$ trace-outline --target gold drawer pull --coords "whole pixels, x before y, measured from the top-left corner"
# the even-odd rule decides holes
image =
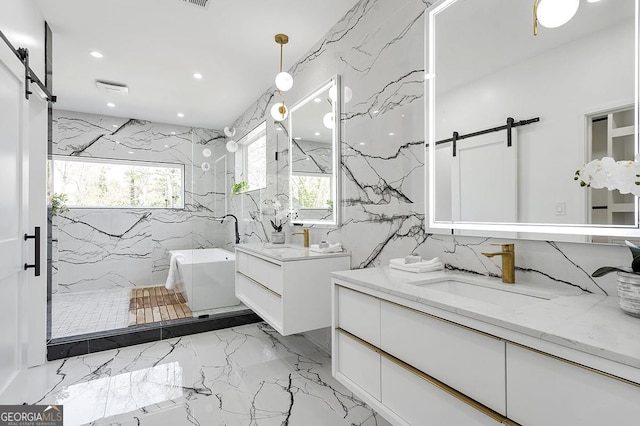
[[[239,271],[238,272],[238,273],[251,282],[261,287],[279,298],[283,297],[278,293],[250,277]]]
[[[379,348],[341,328],[336,328],[336,331],[352,339],[397,365],[415,375],[426,381],[464,403],[481,412],[487,416],[500,423],[512,426],[516,426],[519,424],[473,399],[453,388],[433,377],[421,371]]]

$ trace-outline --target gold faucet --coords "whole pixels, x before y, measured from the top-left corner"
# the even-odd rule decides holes
[[[502,282],[505,283],[511,284],[515,283],[515,257],[514,244],[491,244],[494,245],[502,245],[502,252],[489,253],[483,252],[481,254],[490,258],[496,256],[502,256]]]
[[[303,232],[292,233],[291,235],[303,235],[304,237],[304,242],[303,244],[305,248],[308,248],[309,246],[309,228],[303,228]]]

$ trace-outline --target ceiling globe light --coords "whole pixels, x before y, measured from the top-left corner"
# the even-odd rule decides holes
[[[285,120],[288,116],[288,109],[285,105],[283,101],[278,103],[274,104],[271,109],[271,115],[273,119],[279,122]]]
[[[287,91],[291,89],[293,85],[293,79],[291,75],[289,73],[285,72],[281,72],[276,75],[275,82],[275,84],[278,89],[282,91]]]
[[[237,142],[233,141],[234,140],[229,140],[226,145],[226,148],[228,152],[232,152],[233,153],[237,151],[238,150],[238,146]]]
[[[547,28],[556,28],[565,24],[571,20],[579,8],[580,0],[535,0],[534,7],[534,35],[537,35],[537,23]]]
[[[323,118],[323,122],[324,126],[328,129],[334,129],[335,127],[335,117],[334,113],[330,112],[325,114]]]

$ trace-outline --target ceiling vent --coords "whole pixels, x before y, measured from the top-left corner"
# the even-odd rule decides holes
[[[206,9],[208,5],[209,1],[210,0],[182,0],[183,2],[184,3],[189,4],[195,6],[202,7],[200,8]]]
[[[102,90],[110,94],[117,94],[124,95],[128,94],[129,89],[126,85],[115,83],[104,81],[96,80],[95,84],[97,88]]]

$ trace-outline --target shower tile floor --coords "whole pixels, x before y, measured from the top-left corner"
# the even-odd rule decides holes
[[[260,323],[203,333],[49,362],[43,365],[23,370],[4,393],[0,394],[0,404],[63,404],[65,425],[178,426],[184,425],[229,426],[390,426],[387,422],[331,376],[331,357],[303,336],[297,335],[283,337],[266,324]]]
[[[51,327],[51,338],[58,338],[115,329],[127,327],[129,316],[130,288],[102,290],[65,294],[56,294],[52,296]]]
[[[123,288],[121,289],[100,290],[77,293],[61,294],[53,294],[52,299],[51,324],[51,339],[59,338],[110,330],[128,327],[130,295],[131,288]],[[193,317],[204,315],[212,315],[248,309],[243,303],[239,305],[193,312]]]

